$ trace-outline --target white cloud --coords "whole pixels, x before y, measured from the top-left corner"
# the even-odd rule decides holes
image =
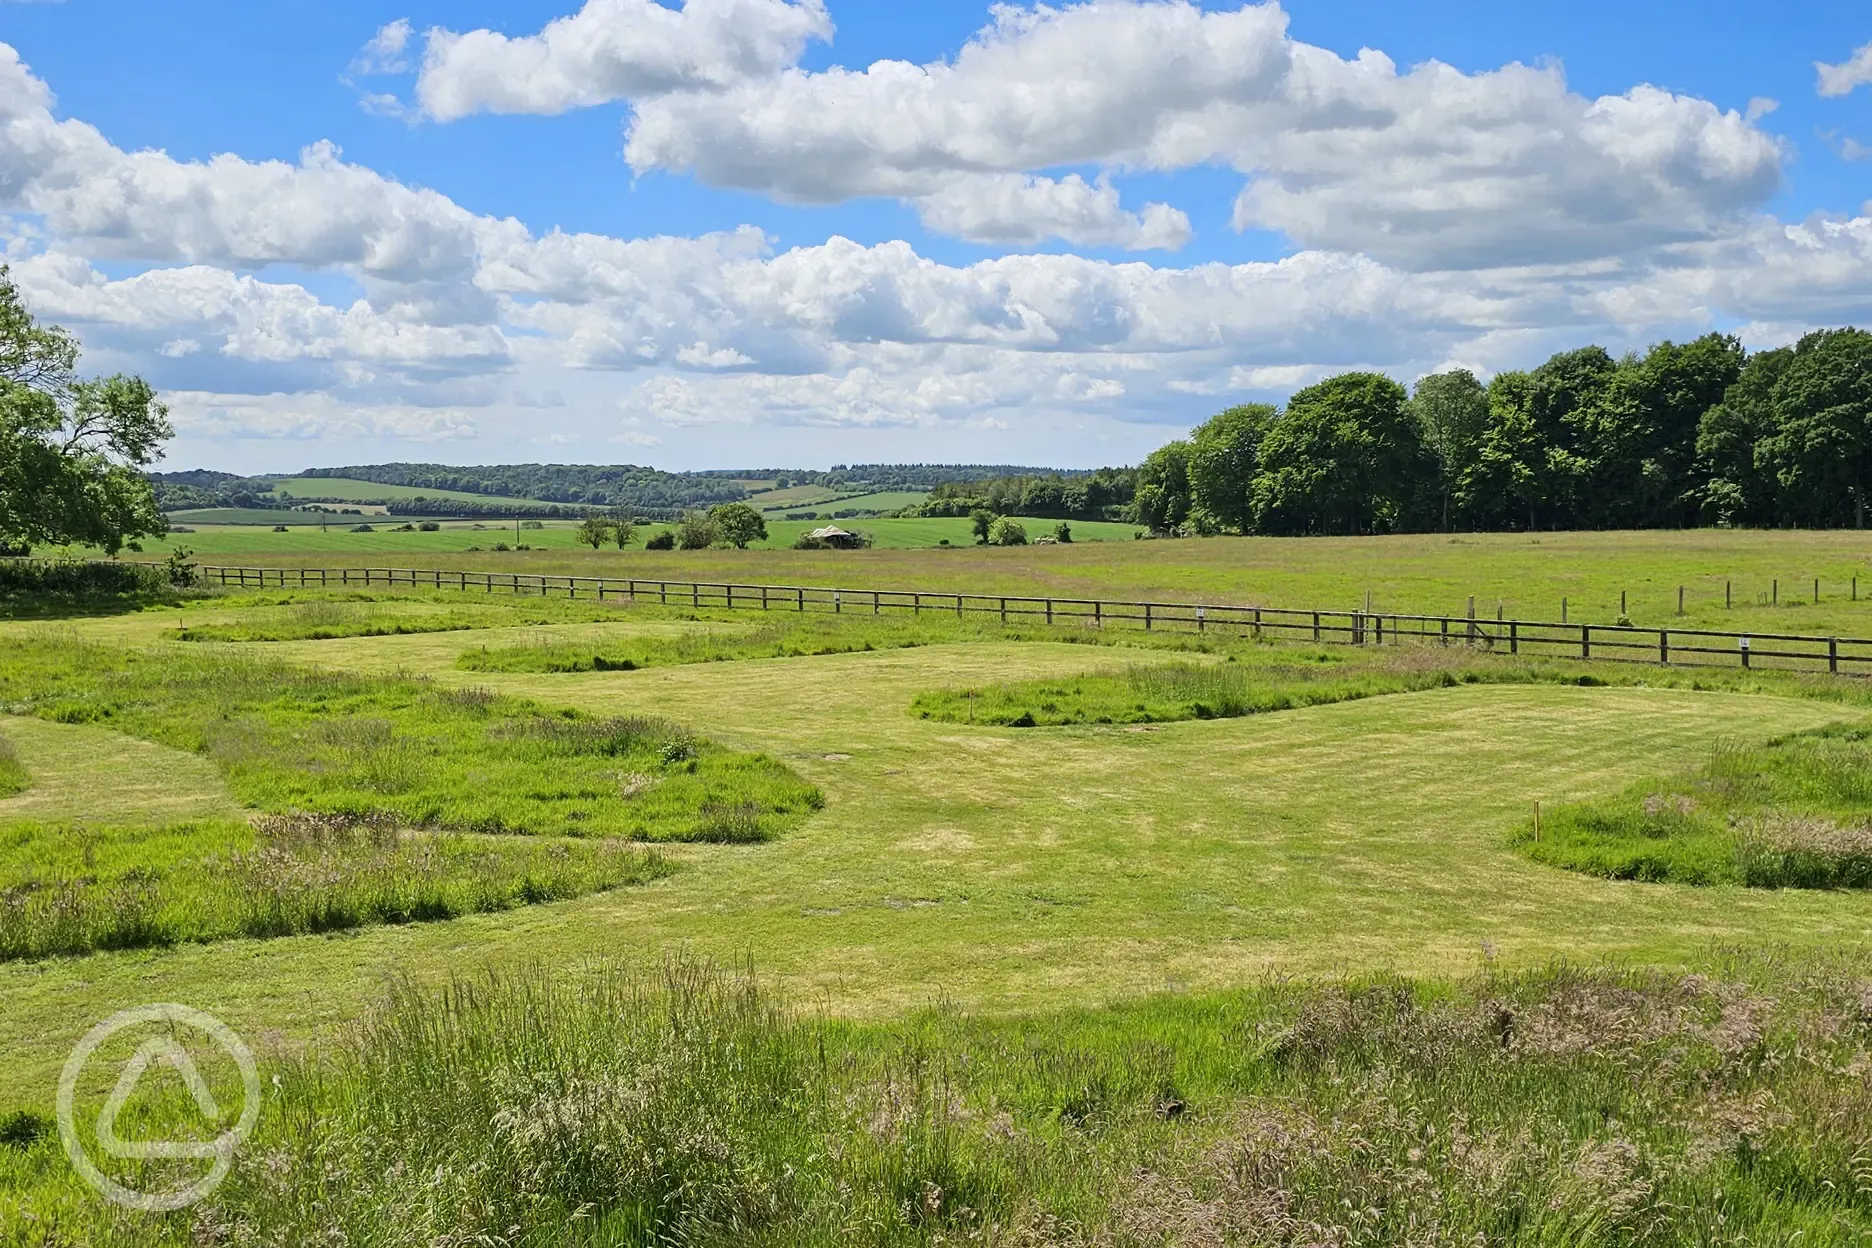
[[[1776,191],[1783,155],[1778,143],[1737,113],[1646,86],[1592,101],[1569,91],[1560,70],[1514,66],[1472,75],[1432,61],[1402,74],[1386,56],[1367,50],[1351,61],[1287,37],[1285,13],[1275,3],[1207,13],[1186,0],[1094,0],[1067,8],[997,8],[995,21],[948,63],[878,62],[866,70],[788,71],[715,90],[666,93],[638,100],[625,151],[633,169],[690,171],[706,182],[808,203],[877,196],[964,203],[983,175],[1022,175],[1076,164],[1172,170],[1226,162],[1249,178],[1235,209],[1237,226],[1282,230],[1301,245],[1358,251],[1418,269],[1549,261],[1628,252],[1664,242],[1709,237]],[[959,209],[931,214],[932,225],[970,228],[974,219]]]
[[[1857,49],[1849,59],[1839,64],[1814,63],[1818,78],[1817,89],[1820,96],[1837,97],[1848,95],[1859,86],[1872,84],[1872,41]]]
[[[979,243],[1029,245],[1056,238],[1078,246],[1113,247],[1129,250],[1179,250],[1192,236],[1188,215],[1163,203],[1146,204],[1141,214],[1124,211],[1117,190],[1103,176],[1093,185],[1076,173],[1060,180],[1015,174],[962,175],[948,180],[941,190],[913,201],[925,226],[937,232]]]
[[[397,74],[407,72],[411,67],[405,53],[414,31],[408,18],[399,18],[383,26],[362,49],[350,68],[351,73],[363,75]]]
[[[235,395],[190,391],[170,391],[163,396],[178,432],[187,437],[222,439],[311,440],[345,437],[362,437],[414,442],[469,440],[477,436],[476,420],[470,413],[456,409],[393,405],[364,406],[336,402],[329,396],[316,393],[278,393],[255,395]]]
[[[1744,114],[1745,120],[1751,123],[1755,122],[1779,109],[1779,101],[1769,97],[1756,96],[1750,99]]]
[[[515,39],[484,28],[460,34],[438,28],[428,32],[416,94],[424,114],[445,122],[480,112],[552,114],[611,101],[683,90],[717,90],[747,79],[768,76],[795,62],[809,39],[830,39],[833,27],[821,0],[687,0],[676,10],[650,0],[589,0],[577,14],[550,22],[539,34]]]

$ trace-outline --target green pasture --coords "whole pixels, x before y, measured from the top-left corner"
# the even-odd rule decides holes
[[[1838,947],[1872,937],[1872,893],[1713,888],[1614,881],[1532,862],[1509,843],[1533,804],[1597,799],[1694,765],[1721,744],[1867,719],[1857,684],[1807,680],[1595,669],[1616,688],[1554,683],[1463,684],[1231,719],[1026,729],[916,718],[911,704],[930,692],[1193,661],[1185,651],[940,635],[923,645],[594,672],[462,671],[464,651],[610,644],[641,629],[666,637],[735,626],[640,609],[607,623],[584,618],[456,631],[263,643],[266,661],[363,680],[410,681],[607,720],[652,714],[687,726],[728,751],[767,754],[823,792],[824,808],[762,845],[673,845],[662,851],[686,870],[624,891],[433,923],[356,928],[344,937],[289,936],[0,966],[1,1096],[38,1104],[62,1052],[103,1012],[150,999],[190,1000],[240,1025],[294,1034],[352,1017],[391,970],[424,978],[519,960],[572,964],[594,953],[681,948],[731,961],[750,956],[791,991],[848,1016],[884,1017],[939,1000],[991,1013],[1098,1004],[1158,991],[1226,989],[1271,973],[1331,974],[1408,967],[1421,974],[1461,974],[1486,956],[1519,966],[1559,957],[1685,963],[1726,942]],[[43,827],[109,823],[149,804],[169,822],[238,818],[243,804],[299,789],[227,767],[180,732],[57,712],[0,721],[33,784],[0,811]],[[152,665],[255,649],[255,643],[176,643],[170,609],[74,621],[62,635],[148,654]],[[189,618],[225,627],[298,608],[275,601],[190,604]],[[45,647],[43,625],[6,625],[10,646]],[[434,612],[435,602],[387,602],[380,609]],[[349,747],[368,780],[370,740]],[[511,803],[514,780],[491,785]]]
[[[743,551],[582,550],[566,535],[530,533],[531,552],[491,552],[494,541],[514,542],[511,525],[506,532],[369,535],[253,534],[229,541],[205,531],[176,539],[189,549],[279,566],[380,566],[384,550],[418,553],[442,568],[567,574],[1134,600],[1197,601],[1310,609],[1360,610],[1367,598],[1378,612],[1463,615],[1472,596],[1479,616],[1557,621],[1564,601],[1570,621],[1610,625],[1618,618],[1622,593],[1633,623],[1719,630],[1872,637],[1872,536],[1848,531],[1810,532],[1740,530],[1628,533],[1514,534],[1364,538],[1230,538],[1130,541],[1130,527],[1084,531],[1086,540],[1062,547],[986,548],[973,546],[964,520],[855,521],[853,526],[931,543],[963,526],[949,549],[882,546],[875,550],[838,552],[779,550],[810,523],[771,524],[768,548]],[[1029,535],[1047,532],[1053,522],[1028,521]],[[1677,587],[1683,586],[1685,614],[1677,615]],[[1813,602],[1813,579],[1820,578],[1820,602]]]
[[[760,495],[749,501],[763,508],[770,518],[777,514],[801,510],[818,510],[823,517],[845,509],[889,511],[917,505],[928,498],[927,492],[915,491],[886,491],[844,497],[833,491],[825,491],[824,497],[808,502],[772,501],[777,495]]]

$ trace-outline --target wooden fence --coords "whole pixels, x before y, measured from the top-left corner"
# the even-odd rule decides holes
[[[680,607],[870,615],[992,617],[1004,622],[1044,622],[1051,625],[1225,633],[1326,644],[1466,646],[1504,654],[1692,666],[1763,667],[1858,675],[1872,674],[1872,639],[1512,620],[1173,602],[1117,601],[901,590],[884,590],[388,568],[298,569],[205,565],[197,570],[207,581],[227,587],[403,587],[666,605]]]

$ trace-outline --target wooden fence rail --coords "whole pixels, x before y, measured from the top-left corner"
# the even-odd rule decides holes
[[[1410,644],[1472,647],[1496,653],[1691,666],[1757,667],[1872,675],[1872,639],[1510,620],[1178,602],[1117,601],[906,590],[886,590],[389,568],[296,569],[206,565],[197,570],[207,581],[228,587],[403,587],[621,602],[651,602],[669,606],[872,615],[992,616],[1001,621],[1197,632],[1216,631],[1267,638],[1365,646]]]

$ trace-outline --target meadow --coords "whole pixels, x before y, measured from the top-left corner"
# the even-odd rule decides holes
[[[1851,856],[1872,784],[1872,686],[1818,676],[1516,659],[1458,647],[1375,651],[986,620],[787,616],[420,592],[269,591],[0,627],[0,729],[27,787],[0,799],[0,886],[25,896],[29,871],[107,896],[135,869],[157,939],[46,940],[0,965],[1,1233],[36,1243],[1375,1243],[1856,1243],[1872,1232],[1870,889]],[[91,1201],[45,1128],[58,1068],[76,1037],[115,1008],[185,1000],[266,1041],[265,1067],[281,1079],[231,1181],[194,1214],[140,1222]],[[1426,599],[1464,575],[1545,593],[1563,567],[1502,538],[1456,561],[1446,540],[1279,546],[1235,539],[1013,550],[473,555],[462,567],[693,569],[705,579],[839,581],[1061,592],[1066,584],[1137,585],[1165,597],[1278,560],[1287,593],[1416,558]],[[1627,535],[1563,535],[1581,579],[1794,565],[1853,575],[1850,535],[1717,534],[1643,546]],[[1684,812],[1726,835],[1781,820],[1745,867],[1712,877],[1607,870],[1557,855],[1567,829]],[[331,906],[258,922],[304,890],[245,863],[297,852],[336,880]],[[1733,609],[1853,621],[1865,603]],[[0,908],[0,933],[54,931]],[[181,1110],[158,1099],[138,1111],[156,1125]]]

